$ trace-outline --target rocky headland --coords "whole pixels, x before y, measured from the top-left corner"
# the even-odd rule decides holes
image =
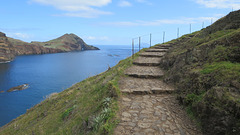
[[[117,65],[98,75],[86,79],[81,82],[76,84],[60,93],[53,94],[46,99],[6,125],[0,128],[0,135],[13,134],[92,134],[96,135],[109,134],[141,134],[145,135],[152,134],[194,135],[198,134],[211,135],[239,135],[240,131],[240,43],[240,10],[231,13],[220,19],[212,25],[199,31],[185,35],[166,44],[155,45],[149,49],[143,49],[133,57],[120,61]],[[174,86],[173,90],[170,86]],[[169,49],[166,50],[167,45]]]
[[[53,53],[67,52],[74,51],[93,50],[99,50],[98,48],[90,45],[87,45],[81,38],[74,34],[66,34],[58,38],[45,42],[32,42],[30,43],[15,39],[8,37],[4,33],[0,32],[0,62],[3,63],[11,61],[17,56],[20,55],[42,54]]]

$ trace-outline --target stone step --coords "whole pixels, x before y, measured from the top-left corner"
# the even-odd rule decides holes
[[[165,54],[165,52],[143,52],[139,54],[139,56],[148,57],[163,57]]]
[[[169,50],[167,49],[161,49],[151,48],[145,51],[148,52],[167,52]]]
[[[157,79],[144,79],[131,77],[127,77],[125,78],[121,78],[119,82],[120,86],[121,92],[125,93],[134,94],[169,94],[174,92],[174,89],[163,82],[161,80]]]
[[[133,66],[132,66],[125,70],[125,75],[126,75],[138,78],[159,78],[163,76],[164,74],[162,70],[158,67],[150,66],[139,66],[135,65]]]
[[[147,66],[156,66],[160,65],[161,58],[149,57],[143,57],[139,56],[141,57],[136,58],[133,62],[134,65]]]
[[[168,44],[160,44],[155,46],[162,47],[172,47],[172,45]]]
[[[170,94],[174,92],[174,89],[172,88],[152,88],[151,91],[153,94]]]
[[[172,94],[174,91],[174,89],[164,89],[160,88],[148,89],[142,89],[138,88],[140,89],[125,89],[121,90],[122,93],[133,94],[139,95],[152,94]]]
[[[155,46],[151,48],[158,49],[168,49],[172,47],[167,47],[159,46]]]
[[[147,94],[152,94],[152,92],[148,89],[124,89],[120,91],[123,93],[132,94],[140,95]]]

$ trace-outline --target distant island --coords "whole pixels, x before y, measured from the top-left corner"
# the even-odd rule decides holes
[[[20,55],[41,54],[53,53],[68,52],[75,51],[94,50],[99,50],[99,48],[89,45],[86,44],[81,38],[74,34],[65,34],[62,36],[58,38],[45,42],[32,42],[30,43],[8,37],[7,37],[5,33],[0,32],[0,63],[3,63],[11,61],[17,56]]]

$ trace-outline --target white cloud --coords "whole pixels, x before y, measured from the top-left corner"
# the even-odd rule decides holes
[[[138,2],[142,3],[146,2],[146,0],[135,0]]]
[[[157,26],[165,24],[188,24],[193,23],[191,24],[198,23],[205,21],[209,21],[210,22],[211,20],[215,21],[219,18],[217,16],[215,17],[204,17],[192,18],[188,18],[172,19],[165,19],[149,21],[145,21],[139,20],[132,22],[128,21],[112,22],[107,22],[100,24],[103,25],[120,26]]]
[[[86,36],[88,37],[83,37],[87,40],[93,40],[91,41],[95,40],[108,41],[110,38],[106,36],[99,37],[91,36]]]
[[[152,5],[152,3],[147,0],[135,0],[136,2],[143,3],[150,5]]]
[[[88,40],[96,40],[96,37],[92,36],[90,36],[85,38]]]
[[[129,2],[124,0],[123,0],[121,1],[120,1],[118,5],[121,7],[129,7],[133,5]]]
[[[236,9],[240,9],[240,0],[196,0],[197,3],[203,5],[208,8],[232,8],[236,10]]]
[[[62,10],[70,11],[74,11],[87,10],[91,7],[101,7],[107,5],[113,1],[111,0],[31,0],[34,2],[47,5],[50,5]]]
[[[68,11],[67,13],[60,15],[63,16],[81,17],[90,18],[97,17],[100,15],[107,15],[111,13],[95,9],[95,7],[102,7],[107,5],[111,3],[113,1],[111,0],[31,0],[31,2],[39,3],[45,5],[49,5],[54,7],[60,10],[67,11]]]
[[[7,33],[8,36],[13,38],[22,39],[28,39],[32,36],[31,35],[23,33]]]
[[[110,15],[114,13],[110,12],[107,12],[99,10],[91,9],[93,10],[78,12],[70,12],[62,14],[56,15],[54,16],[62,16],[75,17],[90,18],[95,18],[101,15]]]

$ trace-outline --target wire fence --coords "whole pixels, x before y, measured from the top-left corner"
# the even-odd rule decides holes
[[[143,35],[133,38],[132,39],[132,58],[134,58],[134,54],[138,52],[143,48],[147,48],[152,46],[152,45],[164,43],[169,41],[180,37],[183,35],[187,34],[191,34],[192,32],[200,30],[205,28],[211,25],[216,21],[217,21],[217,18],[208,18],[208,20],[205,19],[204,21],[196,23],[189,23],[186,25],[185,23],[185,27],[177,27],[176,30],[171,30],[165,31],[167,30],[162,30],[162,32],[156,32]],[[230,12],[233,12],[239,10],[239,8],[235,9],[236,8],[232,7]],[[222,16],[218,18],[222,18],[224,16]],[[187,28],[186,26],[189,24],[189,25]],[[189,28],[189,32],[188,30]]]
[[[169,31],[164,30],[161,32],[156,32],[147,34],[132,38],[132,57],[137,51],[138,53],[141,49],[150,47],[156,44],[161,44],[180,37],[183,35],[187,34],[191,34],[192,32],[197,31],[206,27],[213,24],[217,19],[216,18],[214,19],[212,18],[207,21],[205,21],[198,23],[193,23],[185,24],[184,26],[178,27],[174,30],[175,29],[167,30]]]
[[[163,30],[159,32],[157,32],[141,35],[137,37],[132,38],[132,56],[133,58],[135,53],[140,51],[141,49],[150,47],[156,44],[159,44],[167,42],[180,37],[183,35],[188,34],[190,34],[195,31],[198,31],[207,27],[211,25],[216,21],[217,21],[217,18],[208,18],[201,22],[196,23],[192,22],[187,24],[184,24],[178,27],[172,28],[167,30]],[[236,9],[235,10],[233,6],[230,11],[231,12],[233,12],[239,10],[239,8]],[[221,18],[225,15],[218,17]]]

